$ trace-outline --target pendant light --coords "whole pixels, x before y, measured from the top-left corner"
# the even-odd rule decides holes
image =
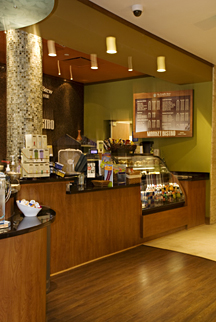
[[[55,45],[55,41],[51,40],[48,40],[47,42],[48,52],[48,56],[54,57],[57,56],[56,51]]]
[[[97,59],[97,55],[96,54],[92,54],[90,55],[91,63],[91,69],[98,69]]]
[[[72,66],[70,64],[70,80],[73,80],[72,71]]]
[[[107,50],[106,52],[110,54],[114,54],[117,53],[116,44],[116,38],[111,36],[107,37],[106,38],[106,42]]]
[[[158,56],[157,59],[157,72],[165,72],[166,70],[165,61],[165,57],[163,56]]]
[[[59,75],[61,75],[60,65],[59,60],[57,60],[58,74]]]
[[[128,59],[128,71],[133,71],[132,60],[132,56],[129,56]]]

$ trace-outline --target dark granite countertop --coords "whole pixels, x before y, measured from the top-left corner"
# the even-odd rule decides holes
[[[112,187],[94,187],[92,183],[92,185],[85,186],[87,185],[82,186],[76,185],[71,185],[69,190],[65,192],[67,193],[65,194],[71,194],[82,193],[98,191],[110,190],[117,189],[121,189],[133,187],[140,186],[140,183],[136,183],[138,184],[133,184],[119,185],[115,185]]]
[[[140,186],[140,183],[132,184],[121,185],[117,185],[117,184],[112,187],[95,187],[92,182],[95,179],[88,179],[85,185],[81,186],[80,187],[77,183],[77,176],[69,176],[64,178],[60,177],[39,178],[25,179],[20,180],[21,185],[24,184],[46,183],[54,182],[64,182],[71,183],[70,188],[68,191],[66,191],[67,194],[71,194],[87,192],[102,191],[106,190],[119,189],[131,187]]]
[[[50,176],[52,177],[35,178],[28,178],[20,179],[20,183],[23,184],[28,184],[41,183],[58,182],[65,182],[69,181],[74,180],[74,176],[61,177],[55,176]]]
[[[171,171],[178,179],[179,181],[183,180],[188,181],[193,181],[204,180],[208,180],[210,175],[208,172],[195,172],[179,171]]]
[[[10,222],[10,227],[6,228],[0,228],[0,239],[12,237],[28,233],[42,228],[49,225],[49,224],[55,220],[55,215],[56,215],[55,211],[45,206],[42,206],[42,210],[38,213],[38,215],[34,217],[25,217],[15,204],[14,208],[14,212],[12,216],[8,219],[6,220]]]

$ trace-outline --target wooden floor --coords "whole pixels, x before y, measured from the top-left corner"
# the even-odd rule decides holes
[[[146,246],[140,246],[129,250],[85,265],[64,273],[51,277],[51,290],[47,297],[47,322],[53,322],[151,322],[216,322],[216,262],[189,255]]]

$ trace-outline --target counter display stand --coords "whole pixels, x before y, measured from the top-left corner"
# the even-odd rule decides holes
[[[113,156],[113,161],[117,164],[122,164],[126,165],[126,175],[129,182],[135,179],[139,180],[141,189],[142,216],[141,229],[141,237],[147,240],[169,231],[179,228],[186,228],[188,223],[188,216],[187,211],[182,211],[186,203],[186,196],[183,188],[176,176],[169,171],[166,165],[160,157],[155,156],[148,154],[133,154],[135,155],[119,156]]]
[[[125,185],[116,183],[113,187],[105,187],[79,186],[70,178],[56,178],[28,180],[22,180],[21,189],[17,194],[17,199],[39,200],[41,204],[52,206],[56,213],[56,218],[51,226],[50,263],[50,274],[56,274],[81,264],[139,245],[148,240],[156,238],[174,231],[193,227],[205,223],[205,186],[210,174],[197,173],[196,176],[192,173],[174,173],[181,176],[178,181],[169,171],[163,161],[150,155],[138,155],[112,157],[118,162],[130,165],[127,169],[134,169],[137,173],[135,178],[128,177]],[[146,191],[147,183],[146,174],[150,176],[150,172],[159,172],[161,180],[160,184],[173,183],[173,189],[179,186],[182,202],[174,198],[166,200],[159,199],[155,202],[156,198],[148,204],[146,200],[141,203],[141,196]],[[141,169],[143,161],[146,160],[145,169]],[[152,179],[159,178],[152,173]]]
[[[171,209],[183,206],[185,202],[185,195],[181,186],[176,176],[171,173],[161,158],[152,155],[136,154],[135,155],[121,156],[114,156],[113,159],[116,164],[122,164],[126,165],[126,176],[129,182],[134,180],[138,180],[141,185],[141,198],[143,214],[144,215],[157,212],[164,210]]]

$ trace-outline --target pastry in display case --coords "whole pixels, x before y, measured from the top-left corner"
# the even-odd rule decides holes
[[[132,155],[122,156],[112,156],[114,164],[124,164],[126,167],[126,171],[127,183],[136,183],[140,182],[141,188],[141,193],[142,209],[144,210],[152,208],[161,207],[172,205],[180,206],[184,205],[185,199],[185,195],[181,186],[176,176],[171,173],[164,162],[160,157],[151,155],[137,154]]]

